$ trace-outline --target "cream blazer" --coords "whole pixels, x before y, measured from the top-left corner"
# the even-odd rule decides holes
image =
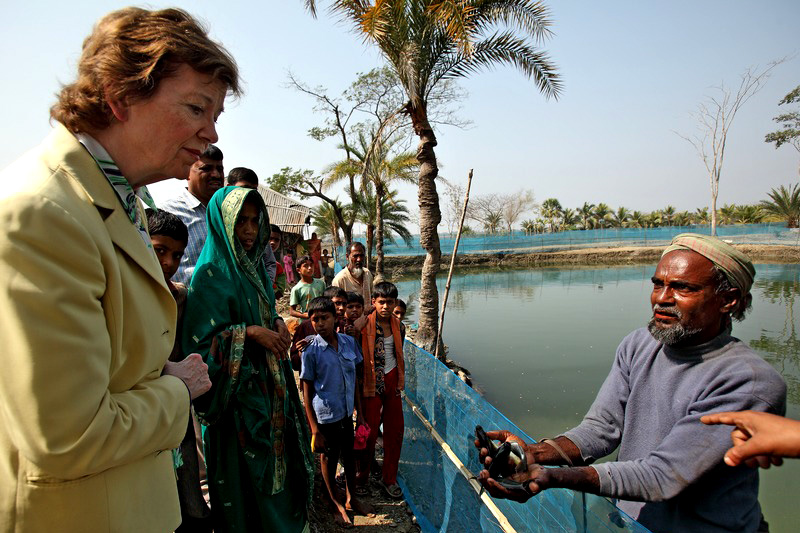
[[[181,521],[170,450],[179,446],[187,427],[190,401],[187,387],[177,378],[160,374],[174,343],[177,310],[153,251],[145,245],[106,178],[76,138],[59,124],[42,144],[0,173],[0,454],[0,532],[171,532]]]

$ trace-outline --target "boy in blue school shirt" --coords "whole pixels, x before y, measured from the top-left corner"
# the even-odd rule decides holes
[[[316,297],[308,304],[307,313],[316,333],[302,353],[300,378],[303,383],[304,403],[312,434],[312,450],[321,452],[321,472],[330,499],[334,506],[334,515],[336,523],[345,526],[352,523],[346,511],[354,509],[363,514],[372,514],[369,506],[356,498],[352,490],[355,486],[355,461],[353,453],[354,433],[352,414],[355,407],[359,424],[363,423],[360,402],[360,393],[357,389],[363,359],[360,348],[353,337],[336,333],[336,308],[332,300],[326,297]],[[337,464],[341,454],[346,480],[346,499],[344,505],[337,496],[334,482]]]

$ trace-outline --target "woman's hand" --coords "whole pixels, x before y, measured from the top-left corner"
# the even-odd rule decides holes
[[[282,335],[278,332],[270,330],[261,326],[251,325],[246,328],[246,336],[270,351],[280,359],[285,358],[292,340],[286,336]]]
[[[275,331],[279,333],[280,335],[286,342],[290,346],[291,344],[292,336],[288,329],[287,325],[285,323],[282,319],[277,319],[275,322]]]
[[[209,390],[212,386],[208,373],[208,366],[204,363],[200,354],[194,353],[179,362],[166,361],[162,374],[175,376],[182,380],[189,390],[192,401]]]

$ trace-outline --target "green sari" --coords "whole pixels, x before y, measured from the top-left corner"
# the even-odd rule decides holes
[[[246,327],[254,324],[273,330],[276,316],[274,293],[262,260],[270,234],[268,214],[262,198],[256,191],[237,187],[226,187],[216,192],[207,206],[208,235],[190,284],[184,320],[182,345],[184,353],[201,353],[209,368],[213,388],[193,403],[200,419],[206,427],[205,443],[213,523],[216,533],[229,532],[270,531],[292,533],[308,530],[306,508],[313,490],[313,456],[310,449],[310,437],[289,360],[283,353],[279,357],[244,337]],[[235,236],[234,229],[245,199],[256,202],[261,213],[257,241],[247,253]]]

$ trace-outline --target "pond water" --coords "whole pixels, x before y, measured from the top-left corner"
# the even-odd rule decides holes
[[[529,434],[538,438],[554,436],[578,424],[594,399],[612,364],[616,348],[623,337],[635,328],[645,325],[651,314],[649,300],[654,265],[617,268],[498,270],[454,274],[445,318],[444,339],[449,348],[449,357],[470,370],[476,386],[490,402]],[[753,294],[753,309],[744,321],[734,324],[733,334],[747,343],[779,371],[788,384],[787,416],[800,419],[800,340],[797,335],[800,325],[800,265],[758,265]],[[800,488],[800,460],[788,460],[783,467],[762,471],[760,497],[763,510],[773,532],[794,531],[798,515],[796,501]],[[398,282],[400,297],[410,303],[408,321],[416,322],[416,295],[419,288],[419,279]],[[444,294],[445,276],[439,280],[440,295]]]

